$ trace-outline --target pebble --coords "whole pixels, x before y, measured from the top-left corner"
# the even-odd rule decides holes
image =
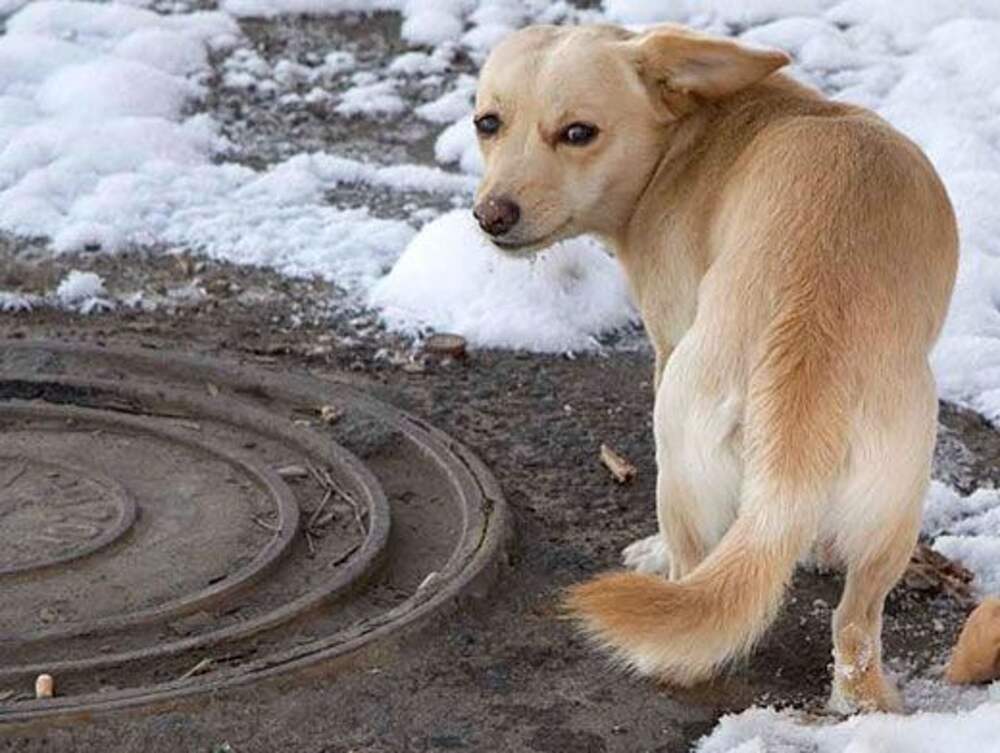
[[[52,698],[54,694],[54,680],[52,676],[48,674],[42,674],[37,677],[35,684],[35,694],[37,699]]]

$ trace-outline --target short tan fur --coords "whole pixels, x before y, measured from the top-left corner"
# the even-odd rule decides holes
[[[832,702],[840,710],[899,709],[899,697],[882,673],[880,633],[884,598],[906,568],[917,534],[935,437],[937,401],[927,357],[945,317],[957,268],[957,232],[952,208],[935,170],[917,147],[869,110],[828,100],[779,72],[788,56],[665,25],[639,34],[612,27],[532,27],[514,34],[494,49],[481,74],[476,103],[486,170],[477,198],[477,216],[496,244],[509,254],[529,255],[561,238],[592,232],[607,241],[623,267],[656,353],[654,424],[658,463],[657,508],[660,533],[625,549],[626,563],[638,570],[606,574],[570,590],[565,603],[587,632],[635,670],[684,686],[705,679],[751,648],[773,620],[796,564],[818,545],[846,568],[846,586],[832,623],[835,664]]]

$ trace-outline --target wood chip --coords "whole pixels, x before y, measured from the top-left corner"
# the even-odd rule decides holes
[[[454,358],[463,358],[466,354],[467,343],[466,339],[458,335],[442,333],[432,335],[425,340],[423,344],[423,350],[428,353],[440,356],[448,356]]]
[[[283,466],[276,469],[277,474],[283,478],[308,478],[310,475],[309,471],[302,465],[291,465]]]
[[[332,405],[325,405],[320,408],[319,412],[321,420],[328,425],[332,425],[341,419],[345,412],[339,407]]]
[[[622,484],[626,483],[636,476],[637,470],[635,466],[623,456],[607,445],[602,443],[600,450],[600,460],[608,469],[613,477],[618,483]]]
[[[921,542],[915,549],[903,578],[904,585],[915,590],[926,591],[946,595],[963,604],[973,604],[971,585],[975,575],[961,565],[945,557]]]

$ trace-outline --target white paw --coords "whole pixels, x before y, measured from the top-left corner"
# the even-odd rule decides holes
[[[622,553],[624,565],[641,573],[652,573],[667,575],[670,569],[670,556],[664,537],[659,534],[635,541],[625,548]]]

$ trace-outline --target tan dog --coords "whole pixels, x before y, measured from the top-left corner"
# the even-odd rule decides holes
[[[657,504],[660,534],[626,549],[626,561],[641,571],[608,574],[571,590],[567,603],[589,632],[631,667],[672,683],[690,684],[712,676],[726,662],[748,651],[774,618],[795,565],[816,544],[847,566],[846,587],[833,621],[835,668],[832,702],[837,709],[899,709],[898,695],[882,674],[880,634],[884,598],[906,567],[917,535],[935,436],[937,404],[927,357],[944,319],[956,272],[957,238],[954,215],[942,184],[918,148],[870,111],[831,101],[777,73],[789,58],[670,25],[639,35],[611,27],[534,27],[517,32],[496,48],[481,73],[475,118],[486,166],[474,213],[495,244],[511,253],[530,253],[560,238],[594,232],[613,248],[624,269],[656,351],[655,435],[659,470]]]

